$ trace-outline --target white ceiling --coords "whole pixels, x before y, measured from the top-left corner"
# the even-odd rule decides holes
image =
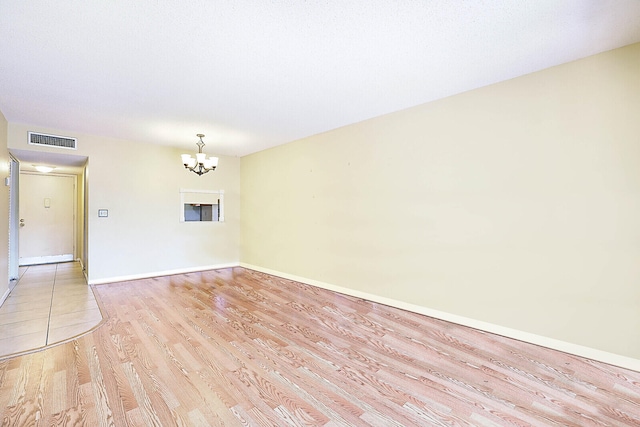
[[[173,0],[58,0],[54,1],[2,0],[0,4],[0,110],[10,122],[25,123],[72,132],[93,134],[195,149],[196,133],[206,133],[207,153],[239,156],[353,123],[640,41],[640,0],[434,0],[287,0]]]

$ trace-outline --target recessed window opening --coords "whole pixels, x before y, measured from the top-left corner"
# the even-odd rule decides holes
[[[208,190],[190,190],[180,189],[180,222],[224,222],[224,190],[218,190],[214,191]]]

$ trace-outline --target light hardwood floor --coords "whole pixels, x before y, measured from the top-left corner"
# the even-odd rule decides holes
[[[15,353],[33,350],[66,340],[89,330],[99,324],[102,319],[100,311],[91,289],[87,284],[78,261],[63,263],[20,267],[20,279],[7,299],[0,308],[0,357]]]
[[[193,426],[222,425],[291,426],[312,425],[341,426],[640,426],[640,374],[408,312],[245,269],[237,268],[95,286],[97,297],[108,318],[101,327],[77,339],[36,353],[0,360],[0,418],[3,426],[61,425],[114,426],[172,425]]]

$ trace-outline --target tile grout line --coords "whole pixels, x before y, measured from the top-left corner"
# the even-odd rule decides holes
[[[53,300],[55,289],[56,280],[57,274],[58,264],[56,264],[51,295],[51,296],[48,319],[47,323],[47,327],[45,341],[45,346],[48,345],[49,336],[51,320],[52,308],[53,304]]]
[[[24,266],[22,275],[20,279],[21,285],[30,284],[32,289],[35,289],[37,293],[41,294],[42,287],[49,286],[49,280],[51,280],[51,289],[49,301],[42,300],[43,304],[42,309],[46,310],[45,316],[42,316],[45,320],[38,322],[39,326],[35,332],[38,336],[33,338],[28,345],[18,344],[14,345],[15,349],[14,354],[29,352],[39,351],[59,342],[57,340],[52,343],[51,336],[51,327],[56,325],[56,329],[65,329],[59,333],[65,336],[61,340],[68,340],[81,335],[95,328],[103,320],[102,313],[91,288],[86,283],[86,278],[80,275],[82,281],[87,287],[93,302],[96,306],[91,308],[97,308],[99,316],[98,321],[84,319],[82,322],[77,322],[70,325],[65,323],[68,319],[52,322],[53,318],[53,304],[57,303],[57,308],[61,307],[54,295],[59,295],[58,299],[67,300],[63,294],[68,291],[63,282],[63,288],[57,289],[58,271],[61,268],[63,275],[61,280],[73,279],[74,274],[57,263],[54,268],[54,277],[50,276],[50,270],[47,266],[46,271],[38,269],[38,266]],[[91,328],[75,334],[68,337],[66,329],[70,326],[85,324],[90,324]],[[4,360],[5,356],[10,356],[12,353],[5,353],[6,348],[0,349],[0,360]],[[56,310],[56,316],[71,314],[65,310],[60,311]],[[35,269],[34,277],[25,272]],[[45,275],[44,280],[40,280],[40,270]],[[41,333],[45,333],[45,338],[44,342],[40,341],[42,337]],[[22,336],[26,334],[20,334],[18,335],[11,335],[11,338]],[[78,310],[78,313],[82,313],[87,310]],[[41,325],[46,322],[44,330]],[[78,332],[76,327],[72,332]],[[32,319],[25,319],[26,323]],[[6,324],[0,323],[0,327]],[[72,310],[78,307],[73,306]],[[52,335],[56,337],[57,333]],[[47,302],[49,306],[46,307]]]

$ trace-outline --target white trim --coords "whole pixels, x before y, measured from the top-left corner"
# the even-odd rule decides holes
[[[310,279],[277,271],[246,263],[240,262],[241,267],[300,282],[310,285],[382,304],[428,316],[492,333],[575,355],[640,372],[640,359],[633,358],[555,339],[469,318],[381,296]]]
[[[233,263],[229,263],[181,269],[169,270],[154,272],[123,276],[119,276],[99,279],[95,279],[88,281],[88,285],[97,285],[124,281],[145,279],[149,278],[182,274],[212,270],[235,267],[239,267],[239,263],[235,262]]]
[[[27,257],[19,258],[19,265],[24,266],[54,263],[65,262],[74,260],[73,254],[61,254],[63,255],[58,255],[35,257]]]
[[[88,284],[88,277],[87,272],[83,263],[82,259],[78,257],[76,260],[80,265],[81,266],[81,270],[85,279],[86,280]]]
[[[188,189],[180,188],[179,192],[182,193],[192,193],[211,194],[215,194],[217,193],[224,194],[224,190],[223,189],[219,190],[210,190],[192,189]]]

